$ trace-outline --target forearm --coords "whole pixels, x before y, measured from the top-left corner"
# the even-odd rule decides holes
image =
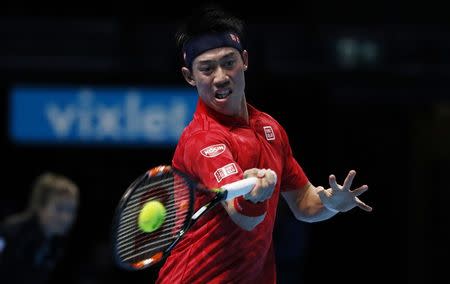
[[[337,212],[329,210],[323,205],[315,187],[311,184],[309,188],[305,193],[305,197],[297,201],[297,205],[301,215],[303,221],[310,222],[317,222],[329,219],[330,218],[337,214]]]
[[[294,214],[297,219],[302,221],[309,222],[317,222],[321,221],[326,220],[334,216],[338,212],[331,211],[326,208],[321,201],[319,196],[316,191],[316,189],[313,185],[309,184],[303,189],[292,191],[283,192],[282,195],[286,200],[291,210]]]
[[[237,210],[235,203],[235,199],[232,200],[226,201],[225,200],[222,204],[230,217],[236,225],[237,225],[243,229],[249,231],[253,230],[257,225],[263,221],[266,215],[266,211],[261,214],[257,213],[256,216],[250,216],[244,215],[238,212],[238,208]],[[249,201],[244,201],[247,202],[251,202]],[[252,214],[250,215],[254,215],[256,214]],[[260,211],[262,210],[257,209]]]

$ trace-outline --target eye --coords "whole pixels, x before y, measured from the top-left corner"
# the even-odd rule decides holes
[[[207,66],[203,67],[201,67],[198,69],[202,72],[207,72],[211,71],[211,67]]]
[[[208,74],[213,72],[214,68],[214,66],[210,64],[206,64],[204,65],[200,65],[198,68],[199,71],[205,74]]]
[[[223,65],[225,68],[230,68],[234,66],[235,62],[235,60],[233,59],[228,59],[230,60],[226,60]]]

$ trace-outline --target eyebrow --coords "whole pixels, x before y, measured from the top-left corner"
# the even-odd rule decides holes
[[[236,52],[234,51],[230,51],[230,52],[221,57],[219,60],[227,59],[227,58],[235,56]],[[206,64],[211,63],[217,60],[202,60],[197,63],[199,64]]]

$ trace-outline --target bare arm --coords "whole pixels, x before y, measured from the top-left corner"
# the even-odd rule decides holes
[[[364,203],[357,197],[368,189],[367,185],[364,185],[354,190],[350,190],[351,184],[356,173],[353,169],[349,173],[342,186],[337,184],[336,179],[334,175],[330,175],[329,180],[330,188],[326,189],[320,186],[316,187],[309,183],[304,188],[285,192],[282,193],[283,198],[287,201],[288,205],[296,218],[303,221],[310,222],[316,222],[326,220],[337,214],[337,212],[345,212],[357,206],[364,210],[369,212],[373,209]]]
[[[296,218],[296,219],[307,222],[316,222],[325,220],[330,218],[337,214],[337,212],[330,211],[324,207],[317,192],[317,188],[310,183],[308,183],[303,189],[287,191],[281,193],[286,202]]]

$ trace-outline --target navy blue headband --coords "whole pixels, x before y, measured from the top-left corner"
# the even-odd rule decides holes
[[[243,51],[240,41],[239,37],[235,33],[229,32],[222,33],[212,33],[195,37],[186,42],[183,46],[183,55],[186,66],[190,69],[192,68],[192,64],[195,58],[202,53],[208,50],[221,47],[231,47],[235,48],[241,52]]]

